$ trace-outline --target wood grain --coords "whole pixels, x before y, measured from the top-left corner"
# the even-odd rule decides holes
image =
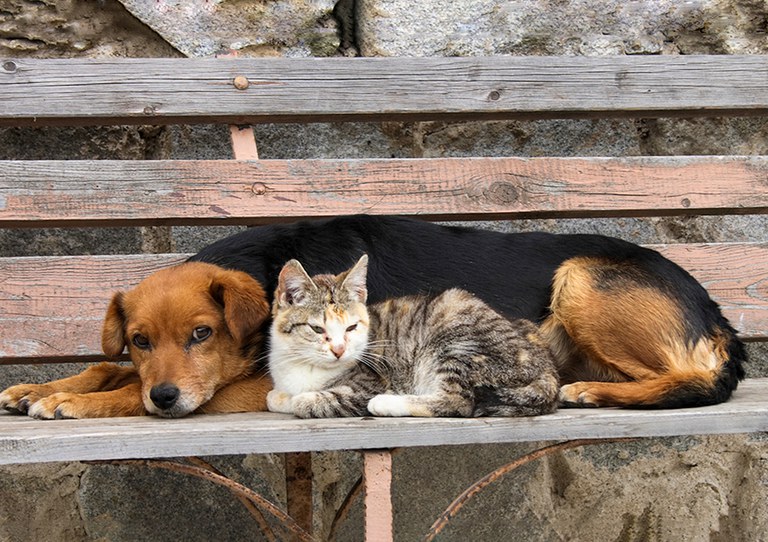
[[[115,290],[128,289],[154,270],[182,261],[187,255],[173,254],[169,255],[138,255],[19,258],[0,259],[0,314],[0,363],[13,363],[23,361],[76,361],[102,359],[100,344],[101,323],[109,300]],[[752,340],[768,337],[768,243],[728,243],[724,244],[699,244],[659,245],[653,247],[681,265],[702,282],[743,337]]]
[[[97,124],[156,124],[209,122],[229,123],[391,120],[549,118],[608,116],[637,117],[688,115],[765,114],[768,109],[768,64],[760,55],[684,56],[634,56],[602,57],[521,57],[509,56],[458,58],[333,58],[106,59],[6,59],[0,67],[0,82],[3,98],[0,102],[0,125]],[[250,84],[242,90],[235,87],[234,78],[244,75]]]
[[[43,226],[237,224],[360,213],[417,215],[431,219],[474,219],[540,217],[641,216],[742,213],[765,213],[768,209],[768,157],[707,157],[541,158],[450,158],[428,159],[201,161],[0,161],[0,227]]]
[[[156,255],[139,255],[0,258],[0,362],[78,361],[103,359],[100,344],[102,321],[110,298],[115,291],[128,289],[154,271],[184,260],[187,256],[178,254]]]
[[[553,414],[528,418],[390,418],[359,418],[303,420],[280,414],[264,413],[197,415],[179,419],[163,419],[152,417],[42,421],[0,412],[0,464],[86,460],[166,457],[370,449],[388,449],[400,447],[547,441],[556,440],[747,433],[768,431],[768,379],[749,379],[741,383],[731,400],[715,406],[671,410],[589,409],[562,409]]]

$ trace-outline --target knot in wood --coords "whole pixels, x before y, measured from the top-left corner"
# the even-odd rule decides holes
[[[251,189],[254,194],[259,196],[264,195],[267,193],[268,188],[265,184],[260,182],[257,182],[252,185]]]
[[[233,81],[234,87],[239,90],[246,90],[249,86],[249,80],[244,76],[240,75],[235,77]]]
[[[154,106],[146,106],[143,110],[144,115],[150,116],[155,115],[156,111],[156,107]]]
[[[512,184],[507,182],[497,181],[492,184],[486,191],[486,196],[490,202],[497,204],[508,204],[516,202],[519,198],[519,190]]]
[[[17,69],[17,65],[15,62],[11,61],[6,61],[2,63],[2,67],[4,71],[11,73],[15,72]]]

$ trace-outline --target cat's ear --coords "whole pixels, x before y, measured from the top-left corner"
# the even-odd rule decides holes
[[[367,290],[366,281],[368,265],[368,257],[365,253],[347,274],[341,285],[350,292],[355,300],[361,303],[365,303],[367,299]]]
[[[275,298],[280,307],[286,307],[292,305],[302,305],[306,300],[307,294],[317,288],[298,260],[293,259],[285,264],[279,275]]]

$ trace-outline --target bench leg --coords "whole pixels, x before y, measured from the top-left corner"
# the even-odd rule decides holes
[[[389,450],[363,451],[364,461],[365,516],[365,542],[391,542],[393,538],[393,514],[391,494],[392,455]]]
[[[298,525],[308,533],[312,532],[313,509],[312,492],[312,457],[310,452],[302,452],[298,453],[288,453],[284,455],[285,461],[287,513]]]

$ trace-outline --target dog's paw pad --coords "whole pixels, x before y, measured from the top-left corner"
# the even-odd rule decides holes
[[[16,413],[26,414],[30,405],[37,401],[45,394],[40,385],[28,384],[20,384],[9,388],[0,393],[0,408]]]
[[[78,418],[76,404],[77,394],[62,392],[58,392],[41,399],[32,404],[29,408],[28,415],[38,419],[57,419]]]
[[[568,384],[561,387],[559,393],[558,398],[559,406],[564,407],[577,407],[581,408],[600,407],[599,403],[597,399],[587,388],[580,384]]]

